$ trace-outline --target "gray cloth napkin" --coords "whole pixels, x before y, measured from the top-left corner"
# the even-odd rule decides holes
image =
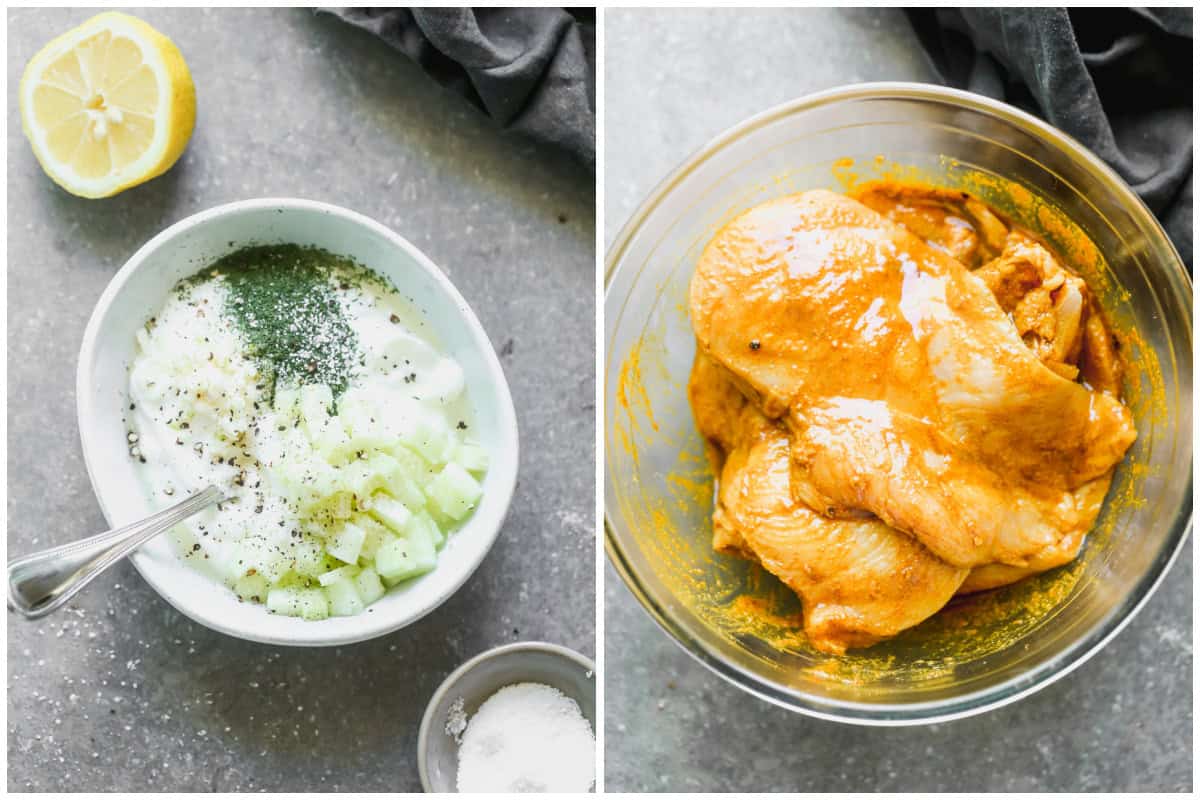
[[[1071,8],[909,8],[909,17],[942,82],[1011,103],[1044,118],[1084,144],[1117,171],[1157,215],[1189,268],[1192,262],[1192,9]]]
[[[595,171],[595,9],[537,8],[362,8],[318,9],[374,34],[418,64],[431,78],[470,101],[503,127],[568,152]]]

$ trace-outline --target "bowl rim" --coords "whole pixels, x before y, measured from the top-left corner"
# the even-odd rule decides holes
[[[353,633],[331,633],[299,639],[246,629],[236,622],[208,614],[205,609],[188,603],[185,594],[176,593],[170,585],[155,580],[146,555],[138,549],[128,557],[142,578],[176,610],[203,626],[236,638],[272,645],[318,647],[347,645],[376,638],[413,624],[439,607],[465,584],[482,563],[498,538],[514,495],[519,467],[519,439],[516,415],[509,387],[494,347],[470,305],[445,274],[425,254],[404,237],[374,219],[340,206],[303,198],[267,197],[228,202],[190,215],[165,228],[140,247],[113,276],[94,307],[83,336],[76,371],[76,418],[84,461],[93,493],[109,526],[113,524],[108,501],[97,488],[94,433],[98,426],[98,414],[90,395],[99,330],[112,305],[131,279],[155,252],[184,233],[225,217],[265,210],[324,214],[374,233],[405,254],[428,275],[469,330],[472,346],[482,354],[486,368],[484,379],[494,387],[499,403],[499,436],[513,453],[512,469],[503,475],[494,496],[501,501],[485,543],[456,583],[426,602],[421,608],[397,619],[380,613]]]
[[[594,681],[596,673],[595,663],[585,655],[565,646],[537,640],[505,644],[486,650],[467,660],[448,675],[435,690],[426,706],[419,728],[417,751],[418,770],[423,791],[430,793],[439,791],[433,788],[429,778],[427,763],[429,738],[432,734],[435,709],[461,678],[484,662],[510,653],[523,652],[547,653],[571,662],[591,673]],[[592,721],[593,735],[596,736],[601,710],[597,707],[596,720]]]
[[[865,703],[830,699],[789,689],[733,664],[692,637],[644,588],[622,549],[610,518],[607,487],[604,510],[605,552],[611,564],[647,614],[683,650],[715,674],[740,689],[774,705],[822,720],[867,726],[896,727],[940,723],[981,714],[1018,701],[1046,687],[1083,665],[1127,626],[1155,592],[1183,549],[1193,525],[1192,506],[1193,464],[1189,461],[1185,492],[1162,549],[1123,602],[1083,636],[1052,659],[1002,683],[953,698],[909,704]],[[1039,118],[1003,102],[958,89],[917,82],[865,82],[834,87],[782,102],[725,129],[693,152],[659,181],[621,227],[605,255],[604,298],[606,311],[604,381],[606,387],[613,353],[608,351],[608,301],[618,265],[649,214],[696,169],[721,148],[769,124],[799,112],[826,105],[859,100],[906,99],[931,101],[992,115],[1019,128],[1030,129],[1043,141],[1080,159],[1134,213],[1171,257],[1164,270],[1169,292],[1178,293],[1192,306],[1191,279],[1173,243],[1149,208],[1112,168],[1072,137]],[[1190,319],[1185,333],[1189,350],[1193,344]],[[601,397],[607,427],[607,389]],[[606,487],[610,478],[605,466]]]

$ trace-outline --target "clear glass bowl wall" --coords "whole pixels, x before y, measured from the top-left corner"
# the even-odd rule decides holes
[[[1018,111],[965,93],[920,85],[866,84],[813,96],[766,112],[717,138],[664,181],[629,221],[608,254],[605,312],[606,548],[616,569],[655,620],[695,657],[735,684],[774,703],[817,716],[875,724],[905,724],[968,715],[1022,697],[1070,671],[1111,638],[1146,599],[1182,546],[1191,524],[1191,282],[1171,245],[1149,212],[1117,177],[1070,138]],[[1119,470],[1097,528],[1075,564],[955,607],[896,640],[836,660],[813,651],[795,633],[796,600],[776,581],[756,567],[711,551],[711,480],[684,390],[695,346],[687,314],[687,289],[694,263],[712,234],[738,213],[770,198],[811,188],[844,189],[847,181],[898,172],[954,187],[1006,186],[1037,201],[1005,210],[1044,235],[1046,219],[1032,208],[1064,214],[1095,243],[1103,261],[1081,266],[1116,328],[1131,333],[1129,354],[1135,366],[1130,397],[1140,436]]]

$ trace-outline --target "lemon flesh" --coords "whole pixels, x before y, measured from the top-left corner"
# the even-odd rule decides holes
[[[122,13],[108,12],[96,16],[48,43],[28,62],[20,84],[20,103],[23,128],[44,171],[71,194],[89,198],[108,197],[160,175],[178,161],[190,139],[195,121],[195,89],[185,61],[173,42],[143,21]]]

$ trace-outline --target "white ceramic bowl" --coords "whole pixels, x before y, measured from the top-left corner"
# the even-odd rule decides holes
[[[205,626],[244,639],[280,645],[324,646],[345,644],[380,636],[412,623],[439,606],[465,582],[482,561],[498,535],[515,488],[518,460],[517,424],[509,389],[492,345],[468,304],[441,271],[410,242],[369,218],[335,206],[299,199],[255,199],[227,204],[192,216],[159,233],[128,260],[103,293],[85,331],[77,373],[77,412],[83,451],[91,481],[107,522],[114,527],[140,519],[155,510],[128,454],[123,410],[127,407],[128,369],[134,354],[135,331],[161,308],[174,284],[225,254],[251,244],[290,243],[316,246],[351,258],[383,275],[424,311],[438,345],[462,365],[475,418],[474,433],[488,451],[491,459],[480,505],[466,523],[449,538],[434,571],[394,588],[361,615],[310,621],[271,614],[261,605],[239,602],[233,592],[179,562],[166,535],[156,538],[130,557],[138,571],[175,608]]]

